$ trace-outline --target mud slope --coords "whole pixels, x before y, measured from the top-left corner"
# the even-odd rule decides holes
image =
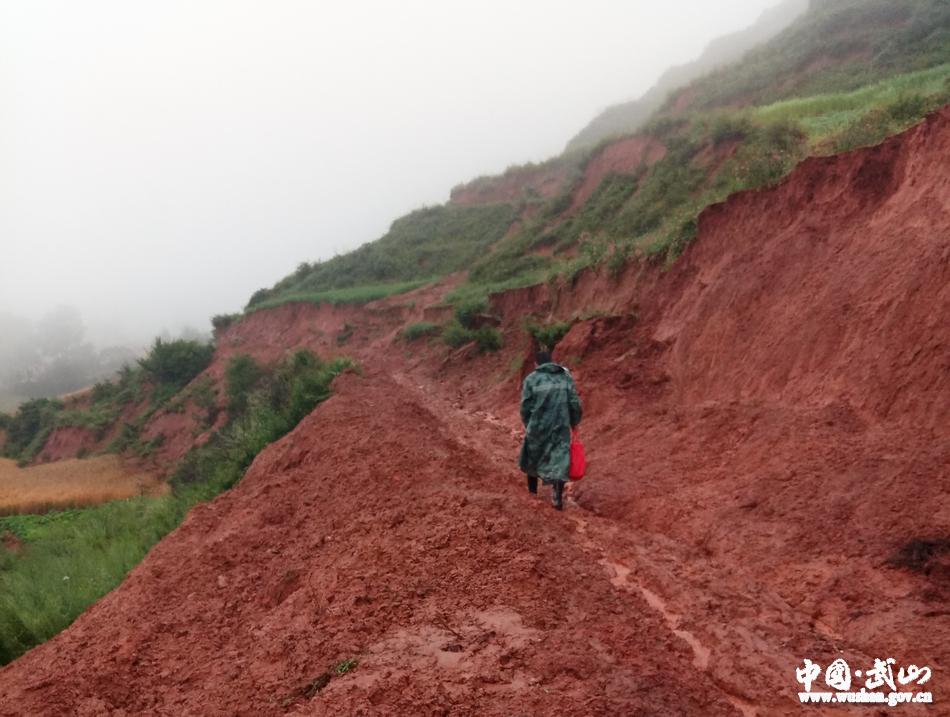
[[[584,275],[569,293],[537,287],[497,296],[493,306],[509,319],[508,343],[516,343],[518,318],[532,311],[560,318],[601,312],[606,316],[577,323],[557,351],[574,369],[588,410],[585,427],[593,474],[576,491],[588,535],[609,562],[633,573],[638,587],[647,589],[710,650],[710,670],[720,684],[754,704],[760,715],[781,713],[764,705],[748,676],[757,675],[794,710],[794,667],[805,655],[826,663],[843,653],[866,667],[885,654],[905,663],[929,663],[936,671],[950,668],[950,572],[947,554],[925,546],[950,544],[950,226],[950,111],[945,109],[903,134],[871,148],[806,162],[776,188],[737,195],[702,215],[699,236],[676,265],[664,273],[634,264],[618,282],[597,274]],[[478,368],[450,366],[437,375],[458,392],[460,404],[495,411],[508,427],[517,426],[517,374],[485,392],[485,376],[501,379],[505,372],[484,362]]]
[[[511,481],[511,467],[500,468],[455,438],[412,390],[383,377],[346,376],[337,384],[338,393],[286,438],[261,455],[237,489],[191,514],[181,528],[159,545],[122,585],[62,634],[0,672],[2,715],[335,715],[359,713],[413,715],[611,714],[722,715],[734,712],[721,692],[693,668],[694,655],[638,597],[616,591],[605,573],[570,539],[573,524],[564,516],[554,520]],[[313,683],[329,668],[353,657],[359,666],[317,690]]]
[[[877,147],[805,163],[777,188],[738,195],[702,215],[699,236],[670,270],[634,264],[619,281],[588,272],[568,292],[537,287],[495,296],[507,343],[500,355],[476,357],[437,345],[393,343],[400,324],[424,316],[446,288],[421,290],[414,303],[341,308],[287,307],[246,318],[221,337],[212,376],[239,350],[271,361],[297,346],[354,355],[369,371],[337,380],[336,394],[282,441],[264,451],[235,490],[196,510],[115,590],[58,637],[0,671],[0,715],[720,715],[871,714],[871,710],[802,708],[794,671],[806,656],[824,665],[841,656],[863,671],[878,657],[932,667],[935,705],[900,708],[906,716],[947,714],[945,676],[950,663],[950,555],[932,546],[950,545],[950,270],[950,109]],[[583,316],[558,348],[582,387],[591,471],[561,515],[528,496],[513,465],[517,447],[518,360],[529,348],[520,320],[531,311],[562,318]],[[331,668],[355,657],[356,668],[336,677]]]
[[[844,650],[865,666],[884,654],[944,671],[950,666],[950,572],[947,555],[920,546],[950,544],[950,254],[950,111],[945,109],[909,131],[876,147],[805,163],[777,188],[738,195],[702,215],[699,236],[673,269],[662,275],[633,266],[618,285],[599,277],[584,277],[571,295],[551,297],[535,290],[499,300],[508,312],[550,309],[563,316],[597,307],[615,315],[577,324],[557,350],[573,365],[589,409],[586,428],[594,476],[577,490],[580,507],[608,519],[611,559],[630,568],[711,647],[713,671],[735,691],[754,698],[735,673],[775,671],[773,689],[792,691],[792,665],[806,656],[825,661]],[[517,387],[509,385],[489,399],[493,405],[514,405]],[[675,568],[656,564],[662,546],[679,553]]]

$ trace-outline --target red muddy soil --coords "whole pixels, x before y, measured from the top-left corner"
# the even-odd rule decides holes
[[[71,426],[54,429],[33,461],[33,465],[75,457],[82,451],[89,451],[95,448],[99,442],[93,430],[87,428]]]
[[[728,139],[718,143],[711,143],[704,147],[692,160],[693,165],[703,170],[707,176],[705,188],[711,188],[716,180],[719,171],[727,161],[731,159],[742,145],[742,140]]]
[[[516,203],[526,198],[552,199],[566,188],[568,175],[564,167],[557,166],[549,167],[534,167],[517,168],[498,176],[478,179],[454,188],[451,193],[451,203],[461,205],[473,205],[503,202]]]
[[[343,377],[335,395],[285,439],[262,454],[236,489],[191,514],[181,528],[155,548],[123,585],[80,618],[72,628],[2,672],[3,699],[0,714],[152,715],[527,714],[732,714],[728,700],[694,664],[694,656],[638,595],[614,588],[608,575],[574,538],[574,522],[524,492],[507,455],[472,449],[480,434],[465,421],[445,414],[412,384],[375,374]],[[355,657],[358,666],[318,690],[312,685],[330,668]]]
[[[698,238],[669,271],[634,264],[617,282],[590,272],[569,291],[535,287],[494,297],[493,308],[503,316],[506,347],[499,355],[466,358],[439,345],[393,341],[399,326],[426,314],[425,301],[354,308],[289,307],[250,316],[223,335],[212,374],[239,349],[269,361],[298,345],[357,356],[368,372],[338,379],[335,395],[286,438],[262,453],[237,488],[193,512],[181,528],[157,546],[126,582],[59,636],[0,672],[0,715],[470,714],[475,715],[719,715],[881,714],[877,708],[801,706],[794,669],[807,657],[825,666],[838,656],[864,671],[879,657],[932,667],[935,705],[901,707],[903,715],[947,715],[945,681],[950,653],[950,516],[950,173],[950,109],[876,148],[806,162],[778,187],[739,195],[703,214]],[[526,493],[516,468],[518,384],[529,348],[520,320],[531,312],[558,318],[584,315],[557,349],[582,388],[590,471],[561,515]],[[351,658],[359,664],[340,676],[332,668]],[[345,324],[355,327],[343,347],[336,341]]]
[[[666,148],[662,143],[651,137],[635,136],[608,145],[588,162],[581,185],[575,193],[570,211],[575,211],[581,207],[594,192],[606,176],[613,173],[632,173],[642,165],[649,167],[662,159],[666,154]]]
[[[90,429],[73,426],[60,427],[53,430],[34,460],[33,464],[55,461],[78,457],[81,453],[93,453],[105,450],[120,434],[125,424],[134,422],[150,408],[151,400],[146,398],[139,402],[126,406],[112,425],[101,435]],[[84,389],[62,397],[68,409],[80,411],[88,409],[91,404],[92,389]],[[186,437],[183,431],[181,440],[193,440],[190,431]],[[139,463],[140,459],[133,459],[133,463]]]

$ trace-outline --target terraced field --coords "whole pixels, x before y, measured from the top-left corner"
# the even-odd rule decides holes
[[[44,512],[48,510],[80,507],[99,504],[110,501],[144,495],[160,495],[168,491],[167,485],[148,474],[135,469],[114,455],[104,455],[86,459],[72,459],[20,469],[14,460],[0,459],[0,515]]]

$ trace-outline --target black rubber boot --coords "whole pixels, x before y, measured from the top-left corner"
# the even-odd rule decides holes
[[[528,491],[533,494],[537,494],[538,490],[538,478],[535,476],[527,475],[527,483]]]
[[[564,481],[555,481],[552,486],[552,501],[553,507],[557,510],[563,510],[563,495]]]

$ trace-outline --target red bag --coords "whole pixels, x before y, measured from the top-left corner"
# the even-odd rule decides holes
[[[585,475],[586,467],[585,448],[576,430],[572,434],[570,449],[570,457],[569,478],[572,480],[581,480]]]

